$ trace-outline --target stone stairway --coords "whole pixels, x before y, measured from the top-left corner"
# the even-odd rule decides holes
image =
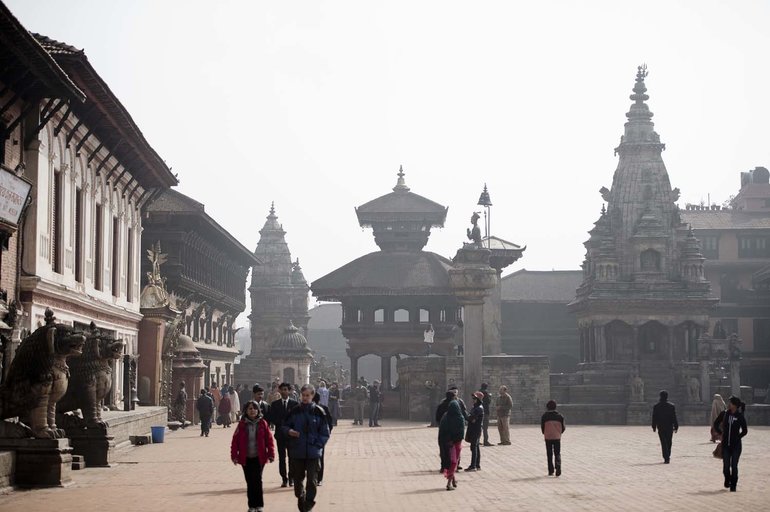
[[[677,385],[676,370],[671,364],[663,361],[642,361],[639,368],[640,376],[644,382],[644,397],[646,402],[657,402],[659,398],[659,392],[665,389],[669,394],[669,400],[676,403],[681,402],[683,398],[680,387]]]

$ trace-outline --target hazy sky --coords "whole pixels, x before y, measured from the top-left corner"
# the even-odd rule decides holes
[[[365,1],[259,2],[255,1],[65,1],[5,0],[27,28],[84,49],[90,61],[131,113],[149,141],[180,177],[179,190],[206,204],[206,211],[252,250],[273,199],[293,254],[300,258],[308,280],[313,280],[355,258],[376,249],[371,232],[359,229],[353,208],[392,189],[401,163],[411,190],[450,207],[445,229],[434,231],[427,249],[451,257],[460,243],[485,181],[493,199],[492,233],[528,247],[524,257],[510,269],[575,269],[583,261],[583,243],[602,206],[599,187],[610,186],[617,159],[612,155],[622,133],[637,64],[647,62],[650,73],[647,82],[656,129],[667,146],[664,156],[673,186],[682,189],[681,205],[708,198],[720,203],[739,188],[739,172],[770,163],[770,35],[770,1],[539,2]]]

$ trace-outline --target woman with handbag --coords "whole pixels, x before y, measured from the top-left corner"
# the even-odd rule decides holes
[[[733,396],[728,399],[727,409],[719,414],[713,425],[722,437],[721,443],[723,464],[724,486],[732,492],[736,492],[738,477],[738,464],[742,450],[742,439],[747,433],[748,429],[744,415],[745,405],[738,397]]]
[[[484,395],[480,390],[473,394],[473,402],[468,421],[468,425],[466,433],[465,440],[470,443],[471,455],[471,462],[465,471],[476,471],[480,470],[480,442],[482,431],[484,415],[483,401]]]
[[[449,402],[447,411],[443,416],[439,425],[439,441],[446,451],[447,465],[444,471],[444,475],[447,480],[446,488],[447,492],[457,487],[455,476],[462,447],[465,427],[465,420],[458,402],[456,398]]]

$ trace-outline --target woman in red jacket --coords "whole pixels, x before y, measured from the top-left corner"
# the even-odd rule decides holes
[[[242,418],[238,423],[231,442],[231,459],[234,464],[240,464],[243,468],[244,474],[247,484],[247,492],[249,512],[262,512],[264,505],[262,483],[262,471],[264,466],[268,461],[272,463],[275,456],[274,441],[267,422],[262,416],[259,404],[252,400],[245,404]]]

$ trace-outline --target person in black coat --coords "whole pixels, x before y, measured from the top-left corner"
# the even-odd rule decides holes
[[[484,423],[485,413],[483,405],[484,395],[482,391],[478,391],[473,394],[473,405],[469,417],[465,440],[470,443],[471,453],[471,462],[466,471],[475,471],[480,470],[480,446],[482,432]]]
[[[457,400],[464,418],[467,421],[469,417],[464,401],[458,397],[459,391],[457,386],[451,386],[446,393],[445,398],[438,406],[435,414],[436,424],[440,424],[441,420],[447,411],[451,401]],[[448,454],[446,454],[441,442],[439,440],[441,463],[441,468],[440,473],[449,468],[446,462],[448,459]],[[458,462],[457,470],[461,472],[462,468]]]
[[[482,403],[484,413],[482,429],[483,431],[483,446],[493,446],[489,441],[488,426],[489,428],[490,414],[491,396],[488,390],[488,383],[482,383],[480,390],[483,396]]]
[[[212,417],[214,413],[214,405],[213,398],[208,393],[207,389],[201,389],[200,395],[196,402],[196,407],[199,413],[201,432],[200,436],[208,437],[210,430]]]
[[[746,420],[744,416],[745,405],[738,397],[732,396],[728,401],[728,408],[719,414],[713,425],[715,430],[723,437],[721,442],[723,463],[724,487],[729,488],[732,493],[736,491],[738,479],[738,464],[742,450],[742,438],[747,435],[748,430]]]
[[[282,479],[281,487],[285,487],[293,485],[293,481],[288,473],[286,464],[288,445],[288,440],[282,431],[283,424],[290,410],[298,405],[298,402],[289,396],[290,390],[290,384],[286,383],[281,383],[279,387],[281,398],[273,402],[268,409],[269,413],[267,416],[269,423],[275,427],[275,436],[279,459],[279,472]]]
[[[668,392],[663,389],[660,393],[660,401],[653,407],[652,418],[652,430],[657,431],[659,436],[664,462],[666,464],[670,463],[673,434],[678,431],[678,424],[676,416],[676,412],[674,404],[668,401]]]

